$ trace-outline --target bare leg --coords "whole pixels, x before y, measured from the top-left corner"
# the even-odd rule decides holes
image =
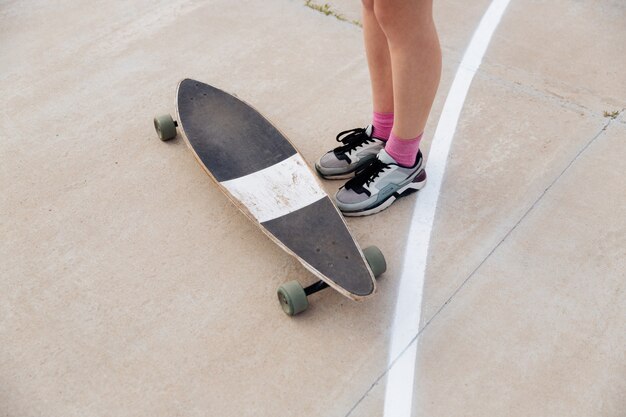
[[[388,42],[392,73],[393,91],[393,109],[395,116],[393,134],[401,138],[414,138],[423,132],[439,83],[441,71],[441,52],[438,37],[432,16],[432,0],[374,0],[374,14],[379,27],[370,22],[368,12],[364,12],[364,21],[365,39],[374,97],[374,106],[388,106],[386,89],[388,62],[384,56],[378,28],[382,30]]]
[[[422,134],[438,87],[441,70],[441,54],[439,42],[432,16],[432,0],[363,0],[364,37],[372,88],[374,107],[374,138],[380,138],[379,144],[386,139],[375,136],[378,128],[376,120],[380,113],[393,113],[392,130],[384,126],[389,135],[384,145],[373,160],[361,170],[356,169],[356,176],[338,190],[335,199],[339,208],[345,215],[358,216],[373,214],[385,209],[397,199],[423,187],[427,181],[419,146]],[[391,188],[394,192],[382,196],[378,191]],[[384,170],[391,175],[380,175]],[[367,140],[357,143],[365,144]]]
[[[364,41],[370,75],[373,103],[373,111],[383,113],[390,113],[394,111],[393,87],[392,78],[392,65],[387,38],[379,24],[375,16],[374,9],[374,0],[362,0],[362,5]]]

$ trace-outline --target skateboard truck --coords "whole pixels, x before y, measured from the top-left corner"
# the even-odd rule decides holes
[[[304,288],[304,290],[307,296],[311,295],[324,289],[328,288],[329,286],[330,285],[325,282],[320,280],[319,281]]]

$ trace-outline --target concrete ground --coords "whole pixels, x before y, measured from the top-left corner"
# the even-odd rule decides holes
[[[311,309],[297,318],[287,318],[278,306],[274,289],[287,280],[313,281],[310,275],[238,212],[199,168],[182,140],[161,144],[152,129],[153,114],[173,110],[176,82],[187,76],[218,86],[254,104],[293,140],[310,163],[332,146],[336,132],[367,123],[371,111],[368,75],[359,26],[305,7],[303,0],[230,1],[57,1],[0,1],[1,185],[0,216],[0,416],[383,416],[390,337],[410,215],[420,196],[404,199],[377,216],[347,221],[361,245],[378,244],[390,263],[375,298],[356,304],[331,291],[313,296]],[[425,279],[412,406],[414,416],[625,416],[626,404],[626,71],[626,6],[623,1],[511,0],[468,94],[453,143],[435,218]],[[426,154],[459,61],[490,1],[435,1],[444,58],[443,79],[423,143]],[[331,7],[349,20],[359,19],[359,1],[334,0]],[[339,186],[334,182],[323,182],[330,193]]]

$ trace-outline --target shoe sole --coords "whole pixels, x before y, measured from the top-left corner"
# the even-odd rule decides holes
[[[347,217],[357,217],[375,214],[386,209],[398,199],[409,195],[423,188],[426,184],[427,177],[425,170],[421,170],[412,181],[402,188],[392,194],[379,205],[365,210],[357,211],[342,211],[343,215]]]
[[[356,169],[352,171],[340,174],[334,175],[327,175],[322,173],[318,167],[316,163],[315,165],[315,169],[318,175],[322,178],[328,180],[334,180],[347,179],[351,178],[355,176]]]

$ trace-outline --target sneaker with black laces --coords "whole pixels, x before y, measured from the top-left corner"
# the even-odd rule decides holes
[[[338,207],[345,216],[363,216],[377,213],[388,207],[397,199],[410,194],[424,187],[426,183],[426,174],[423,168],[423,158],[420,150],[417,155],[415,164],[411,167],[404,167],[398,164],[383,148],[378,154],[373,162],[356,172],[355,177],[350,180],[342,187],[338,191],[335,198]]]
[[[342,145],[333,149],[325,154],[315,163],[315,167],[320,176],[326,179],[340,179],[353,177],[356,171],[373,161],[378,153],[384,147],[385,142],[372,136],[373,126],[369,125],[365,128],[358,128],[344,131],[338,134],[336,138]]]

